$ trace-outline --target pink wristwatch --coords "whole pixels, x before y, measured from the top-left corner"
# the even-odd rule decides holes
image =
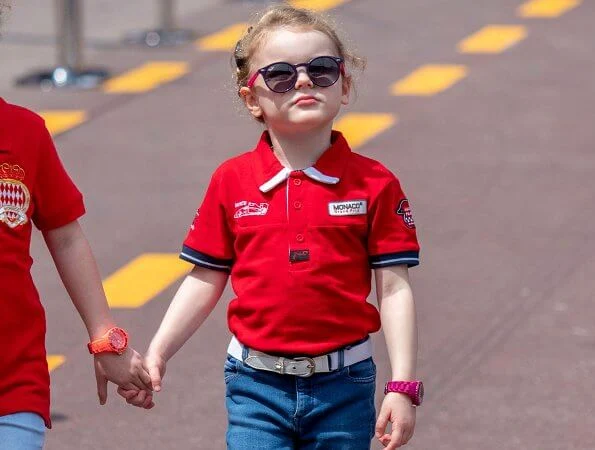
[[[385,394],[392,392],[402,393],[408,395],[411,399],[414,406],[418,406],[422,404],[423,401],[424,391],[423,383],[420,381],[390,381],[386,383],[384,391]]]

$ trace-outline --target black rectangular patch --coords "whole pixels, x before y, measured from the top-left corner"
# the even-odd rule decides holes
[[[301,250],[290,250],[290,254],[289,258],[290,262],[294,263],[299,262],[304,262],[309,260],[310,258],[309,250],[308,249],[305,249]]]

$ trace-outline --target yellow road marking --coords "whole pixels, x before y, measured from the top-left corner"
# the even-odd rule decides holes
[[[211,35],[206,36],[197,40],[195,44],[200,50],[215,51],[230,51],[234,49],[236,44],[248,27],[248,23],[237,23]]]
[[[40,112],[40,114],[44,119],[49,132],[54,136],[58,134],[62,133],[75,127],[86,121],[87,117],[85,112],[81,110],[49,110]]]
[[[160,293],[185,274],[191,270],[191,265],[179,259],[177,254],[149,254],[141,255],[120,269],[105,280],[103,284],[110,307],[115,308],[134,308],[142,306]]]
[[[318,11],[324,11],[335,7],[347,2],[349,0],[290,0],[288,3],[292,6],[297,8],[301,8],[313,10]]]
[[[345,115],[335,123],[334,129],[341,131],[352,149],[359,147],[377,135],[383,132],[392,126],[397,122],[396,116],[391,114],[355,113],[350,113]]]
[[[570,10],[578,6],[581,2],[581,0],[530,0],[518,7],[518,15],[527,18],[553,18],[558,17]]]
[[[483,28],[477,32],[460,42],[458,46],[459,51],[463,53],[488,53],[492,54],[502,52],[516,44],[527,36],[527,31],[524,26],[516,25],[490,25]]]
[[[153,61],[146,63],[119,76],[110,79],[105,82],[103,86],[104,91],[108,93],[137,93],[149,91],[161,85],[179,78],[188,73],[189,69],[188,64],[183,62]]]
[[[460,65],[436,65],[428,64],[420,67],[403,79],[398,81],[392,85],[391,89],[392,95],[406,95],[429,96],[434,95],[447,89],[463,78],[467,75],[467,67]]]
[[[49,371],[51,372],[60,366],[65,362],[65,357],[62,355],[47,355],[46,358],[48,366]]]

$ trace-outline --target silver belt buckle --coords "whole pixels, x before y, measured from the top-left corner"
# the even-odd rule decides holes
[[[297,357],[292,359],[280,357],[275,364],[275,370],[280,374],[288,374],[300,377],[308,377],[312,376],[315,372],[316,368],[316,363],[312,358],[306,357]],[[287,372],[286,368],[291,368],[292,371],[294,371],[298,368],[295,366],[291,366],[292,363],[302,362],[303,361],[307,361],[306,369],[309,371],[305,373],[299,373]]]
[[[296,375],[297,376],[304,377],[304,378],[312,376],[315,372],[316,368],[316,364],[314,360],[312,358],[306,357],[298,357],[293,359],[295,361],[307,361],[310,363],[305,367],[309,369],[309,373]]]

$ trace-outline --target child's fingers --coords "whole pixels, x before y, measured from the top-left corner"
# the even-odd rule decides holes
[[[143,402],[142,407],[145,409],[149,409],[153,407],[154,405],[153,398],[152,394],[149,393],[146,397],[145,401]]]
[[[118,394],[127,400],[132,398],[136,396],[140,390],[136,389],[125,389],[121,387],[120,386],[117,390]]]
[[[151,377],[144,367],[139,371],[139,377],[141,381],[144,385],[146,389],[152,390],[153,389]]]
[[[144,404],[147,397],[147,391],[139,391],[138,394],[133,397],[129,399],[127,399],[127,403],[137,407],[143,407]]]
[[[388,445],[384,441],[388,435],[385,433],[389,418],[389,414],[382,408],[378,416],[375,428],[375,432],[376,438],[380,440],[383,445]]]
[[[96,371],[97,391],[100,405],[104,405],[106,403],[107,399],[107,378],[105,378],[97,369]]]
[[[156,366],[153,366],[149,367],[149,373],[152,385],[153,390],[157,392],[161,391],[161,376],[159,368]]]

